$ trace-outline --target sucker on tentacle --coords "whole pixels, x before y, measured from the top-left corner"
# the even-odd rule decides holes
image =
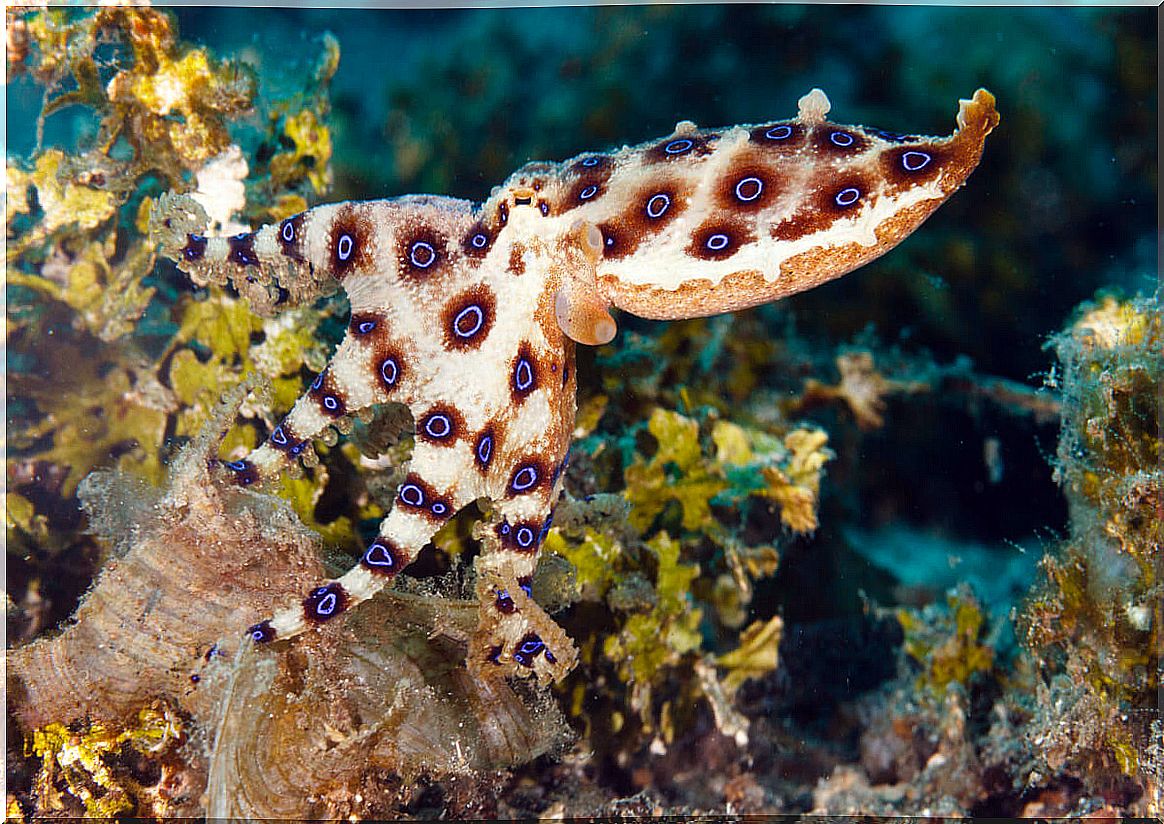
[[[490,498],[496,514],[477,563],[480,624],[468,650],[470,669],[485,675],[533,675],[543,682],[562,678],[577,656],[569,639],[529,596],[529,585],[560,489],[575,412],[574,345],[608,343],[617,331],[610,307],[658,319],[695,317],[740,309],[785,297],[836,278],[891,250],[960,187],[979,162],[985,138],[999,122],[992,94],[982,89],[960,104],[955,133],[943,138],[906,136],[828,122],[828,98],[817,88],[801,99],[796,119],[708,130],[684,121],[666,138],[611,152],[583,154],[559,164],[531,163],[516,172],[480,206],[448,197],[420,196],[319,206],[259,230],[228,237],[205,237],[205,212],[188,196],[164,196],[151,219],[163,252],[198,283],[230,281],[262,313],[342,285],[352,306],[348,332],[329,364],[264,443],[242,460],[224,464],[237,483],[247,486],[271,478],[299,458],[326,428],[387,400],[406,404],[416,420],[416,443],[406,479],[359,565],[250,630],[256,642],[287,638],[344,613],[391,583],[447,519],[473,500]]]

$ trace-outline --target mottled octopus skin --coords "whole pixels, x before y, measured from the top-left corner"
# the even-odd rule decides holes
[[[659,319],[703,316],[763,304],[832,280],[882,255],[908,235],[963,183],[979,162],[985,138],[999,121],[991,94],[982,89],[960,104],[956,132],[945,138],[905,136],[828,122],[828,97],[816,89],[801,99],[796,119],[707,131],[683,121],[670,137],[611,152],[584,154],[559,164],[531,163],[512,175],[483,205],[430,195],[324,205],[247,234],[221,239],[171,227],[161,246],[197,281],[226,276],[240,286],[258,282],[291,284],[329,276],[342,285],[352,305],[349,331],[328,365],[264,444],[242,460],[225,464],[243,486],[274,476],[297,458],[326,427],[374,404],[395,401],[408,405],[416,422],[416,442],[407,477],[361,564],[251,630],[256,641],[288,638],[373,596],[407,566],[443,523],[477,498],[491,498],[497,514],[477,564],[480,625],[468,651],[470,670],[482,675],[534,675],[543,682],[564,677],[577,657],[571,640],[529,597],[529,584],[561,485],[575,413],[574,343],[605,344],[617,331],[609,307]]]

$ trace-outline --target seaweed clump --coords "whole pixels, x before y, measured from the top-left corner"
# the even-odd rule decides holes
[[[222,448],[228,453],[252,447],[266,434],[276,413],[297,397],[305,371],[324,365],[329,338],[318,331],[337,308],[296,306],[286,319],[267,322],[249,312],[242,301],[222,289],[194,290],[173,267],[160,263],[147,231],[152,206],[165,190],[191,193],[220,232],[254,217],[284,216],[307,205],[330,184],[330,133],[323,119],[329,111],[327,89],[338,59],[338,45],[328,34],[318,38],[319,56],[306,72],[289,66],[295,84],[276,100],[258,96],[258,75],[248,64],[181,40],[172,14],[147,7],[90,8],[7,9],[10,38],[8,77],[44,89],[35,148],[27,158],[10,158],[7,170],[6,268],[8,412],[7,525],[10,583],[26,638],[66,616],[90,579],[101,549],[82,532],[77,486],[94,469],[116,468],[158,486],[164,479],[166,462],[207,423],[222,394],[254,373],[269,390],[246,404],[243,425],[234,428]],[[306,481],[288,481],[283,492],[316,527],[313,509],[328,476],[323,468]],[[81,126],[60,145],[46,145],[46,123],[67,109]],[[351,520],[330,516],[337,538],[353,537]]]
[[[1041,676],[1034,717],[1025,732],[1038,752],[1042,776],[1075,776],[1089,792],[1127,799],[1158,794],[1161,764],[1159,707],[1161,630],[1161,547],[1164,543],[1164,474],[1161,470],[1161,380],[1164,375],[1164,329],[1157,299],[1119,299],[1109,296],[1084,306],[1069,328],[1051,340],[1063,370],[1053,378],[1063,393],[1062,431],[1055,474],[1071,506],[1071,534],[1056,553],[1047,556],[1042,563],[1043,582],[1036,589],[1022,616],[1023,640],[1035,659]]]

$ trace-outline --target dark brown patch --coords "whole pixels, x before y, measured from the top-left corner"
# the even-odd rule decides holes
[[[507,497],[531,494],[548,488],[551,474],[545,462],[540,456],[532,455],[525,457],[515,465],[508,480],[506,489]]]
[[[498,449],[498,436],[499,428],[494,422],[490,422],[477,436],[474,442],[474,463],[481,472],[487,472]]]
[[[696,229],[692,236],[692,240],[686,251],[690,255],[699,259],[716,261],[726,259],[733,255],[744,245],[755,240],[755,236],[751,229],[741,221],[712,220],[706,222]]]
[[[797,150],[805,144],[806,130],[804,126],[798,123],[790,122],[777,122],[753,128],[749,134],[749,141],[768,150],[776,150],[781,152]]]
[[[229,248],[228,257],[229,261],[241,266],[258,266],[260,262],[254,251],[254,233],[243,233],[232,236],[227,239]]]
[[[346,610],[349,602],[349,595],[340,583],[332,581],[311,591],[303,601],[304,617],[309,623],[320,624],[330,620]]]
[[[602,156],[589,156],[573,163],[568,170],[574,179],[571,184],[561,208],[565,211],[596,201],[605,194],[607,183],[613,171],[614,165],[610,158]]]
[[[494,604],[496,609],[504,615],[509,615],[515,613],[516,607],[512,599],[506,590],[499,590],[495,590],[495,600]]]
[[[303,261],[305,258],[303,254],[304,235],[304,212],[288,218],[280,223],[276,233],[283,255],[298,261]]]
[[[540,370],[537,360],[529,343],[524,341],[519,346],[518,353],[510,362],[510,382],[511,392],[515,404],[519,404],[539,387]]]
[[[519,242],[515,242],[512,246],[509,254],[508,271],[515,276],[520,276],[524,274],[525,270],[525,263],[523,257],[525,250],[525,245]]]
[[[449,256],[444,236],[433,228],[423,224],[408,225],[399,232],[397,243],[397,256],[400,273],[405,277],[416,280],[428,280],[445,272],[449,267]]]
[[[377,382],[382,389],[390,395],[399,388],[406,377],[410,367],[401,349],[385,340],[377,340],[373,348],[372,358],[370,364]]]
[[[195,234],[188,234],[187,244],[181,249],[184,260],[193,262],[201,259],[205,254],[207,246],[207,238],[203,236]]]
[[[523,554],[536,553],[540,546],[543,534],[542,527],[537,521],[523,520],[510,524],[505,520],[494,529],[505,549]]]
[[[661,142],[646,150],[644,154],[644,160],[649,163],[669,162],[681,159],[690,159],[706,155],[713,151],[712,142],[718,139],[718,135],[677,135]]]
[[[860,154],[869,148],[872,142],[869,138],[854,129],[847,128],[833,124],[825,123],[813,128],[811,139],[814,148],[824,155],[838,157],[848,157]]]
[[[360,563],[366,569],[375,574],[394,578],[408,563],[408,556],[397,544],[383,537],[377,537],[368,547]]]
[[[445,305],[441,313],[441,323],[445,347],[451,350],[467,351],[480,347],[487,337],[493,325],[496,313],[496,299],[492,291],[485,284],[477,284],[454,298]]]
[[[871,187],[871,181],[864,175],[851,174],[834,176],[814,192],[811,198],[807,201],[790,217],[771,228],[770,233],[773,238],[779,240],[792,240],[826,230],[837,220],[857,211],[867,201]],[[857,190],[856,199],[851,201],[851,193],[847,190]]]
[[[308,394],[316,403],[322,415],[333,419],[341,417],[346,413],[346,401],[342,393],[336,384],[334,378],[329,369],[325,369],[314,380],[309,390]]]
[[[359,213],[355,205],[347,204],[338,211],[332,223],[329,234],[328,245],[331,274],[340,281],[355,271],[368,271],[373,265],[374,228],[370,221]]]
[[[433,487],[420,478],[418,474],[410,472],[397,490],[395,505],[406,511],[421,515],[432,521],[443,522],[453,515],[451,503],[435,491]]]
[[[591,154],[574,161],[569,168],[570,172],[580,177],[588,175],[604,173],[608,177],[614,166],[613,161],[609,156],[603,155]]]
[[[529,632],[515,645],[512,654],[514,661],[523,667],[532,668],[537,656],[544,653],[547,660],[552,663],[553,658],[542,639],[535,633]]]
[[[617,260],[632,254],[638,246],[639,239],[630,232],[622,227],[619,220],[597,224],[604,241],[603,254],[604,258],[610,260]]]
[[[492,247],[496,234],[487,227],[483,221],[478,221],[469,231],[462,241],[461,248],[464,255],[472,260],[480,260],[486,256]]]
[[[349,325],[349,334],[357,338],[365,338],[383,330],[387,322],[386,318],[379,314],[368,312],[353,312],[350,318]]]
[[[931,181],[940,175],[949,158],[949,152],[942,148],[931,145],[897,147],[885,151],[880,158],[881,171],[885,178],[897,188],[903,188]]]
[[[785,187],[783,176],[761,161],[762,153],[755,151],[752,151],[732,162],[716,186],[715,198],[717,203],[721,208],[740,213],[751,213],[759,211],[771,205]]]
[[[248,459],[244,459],[236,461],[222,461],[220,464],[232,473],[231,479],[233,483],[241,487],[245,487],[250,486],[258,482],[260,478],[258,470],[254,463]]]
[[[274,641],[276,637],[276,632],[268,619],[248,627],[247,634],[254,643],[261,644],[265,644]]]
[[[420,440],[433,445],[451,445],[457,442],[464,435],[465,425],[463,417],[459,411],[450,404],[440,403],[429,408],[418,420],[416,424],[416,437]]]
[[[304,451],[308,442],[297,435],[285,419],[271,433],[267,440],[268,444],[274,449],[285,454],[290,458],[295,459]]]

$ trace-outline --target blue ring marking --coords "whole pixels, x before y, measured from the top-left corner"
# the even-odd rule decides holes
[[[691,139],[685,138],[670,141],[663,147],[663,151],[668,155],[675,156],[688,152],[694,147],[694,143]]]
[[[233,471],[238,472],[246,471],[248,467],[246,461],[241,460],[239,461],[228,461],[224,464]]]
[[[579,164],[585,167],[593,167],[599,165],[600,158],[591,156],[593,157],[588,157],[582,160]]]
[[[843,207],[851,206],[859,200],[861,194],[858,188],[853,187],[849,187],[838,192],[834,199],[837,205]]]
[[[274,630],[271,626],[269,620],[265,620],[248,628],[246,634],[256,643],[267,643],[273,640],[276,634]]]
[[[487,435],[478,442],[476,453],[478,458],[482,464],[487,465],[490,461],[493,443],[492,436]]]
[[[293,223],[290,221],[285,221],[280,232],[282,239],[285,243],[292,243],[295,239],[295,229]]]
[[[765,138],[770,140],[777,141],[785,140],[792,136],[793,130],[791,126],[786,124],[781,124],[770,128],[764,134]]]
[[[425,431],[431,437],[439,439],[447,437],[451,434],[452,428],[451,421],[447,415],[443,414],[434,414],[425,422]],[[443,430],[437,431],[434,430],[434,424],[443,424]]]
[[[460,311],[454,319],[453,326],[454,334],[462,338],[471,338],[479,332],[484,323],[484,312],[480,306],[476,304],[471,304]],[[462,331],[461,326],[462,322],[468,313],[472,313],[476,315],[476,324],[468,331]]]
[[[289,443],[282,425],[281,423],[271,434],[270,439],[272,442],[279,446],[285,446]]]
[[[294,457],[295,457],[302,453],[307,445],[307,441],[301,441],[290,449],[289,454]]]
[[[394,386],[398,380],[399,374],[399,370],[396,362],[394,358],[389,357],[381,364],[380,373],[383,380],[390,386]]]
[[[533,384],[533,371],[530,362],[524,358],[520,358],[515,368],[514,373],[514,385],[518,390],[523,392],[530,388]]]
[[[425,497],[422,489],[415,484],[409,483],[401,486],[398,493],[398,498],[404,503],[410,506],[419,507],[424,505]]]
[[[753,175],[742,179],[736,184],[734,192],[737,199],[743,202],[750,202],[755,200],[763,193],[763,181]],[[741,192],[741,188],[748,183],[754,184],[755,188],[755,192],[748,197]]]
[[[398,567],[399,563],[396,557],[387,546],[375,540],[367,549],[362,560],[362,564],[380,571],[393,571]]]
[[[484,249],[488,243],[488,236],[482,232],[478,232],[471,237],[470,244],[477,249]]]
[[[551,664],[556,663],[556,658],[547,647],[544,651],[544,657],[547,662]]]
[[[340,261],[346,262],[352,255],[354,248],[354,241],[351,235],[345,233],[341,235],[337,241],[336,248],[336,254]]]
[[[521,548],[525,549],[533,545],[535,539],[535,535],[532,529],[527,526],[523,526],[518,528],[514,536],[515,543]]]
[[[901,158],[902,165],[905,170],[912,172],[921,170],[931,162],[932,156],[927,153],[912,150],[904,153]],[[911,162],[911,156],[921,159],[914,166]]]
[[[430,505],[430,511],[435,515],[442,516],[448,513],[448,506],[444,503],[440,501],[435,501]]]
[[[502,523],[498,530],[504,535],[509,535],[511,528],[507,520]]]
[[[529,581],[519,581],[519,586],[527,596],[532,598],[532,587]]]
[[[509,595],[507,590],[502,589],[497,591],[497,595],[495,601],[495,605],[498,610],[505,614],[511,614],[515,609],[515,605]]]
[[[536,485],[538,481],[538,473],[535,467],[529,466],[524,466],[515,473],[511,482],[511,487],[514,491],[521,492],[529,489]]]
[[[374,321],[368,320],[360,322],[357,326],[357,333],[363,335],[369,334],[371,332],[376,328],[376,322]]]
[[[578,198],[580,200],[587,200],[595,196],[598,191],[598,187],[592,184],[587,186],[579,193]]]
[[[319,598],[319,601],[312,605],[312,609],[315,614],[324,617],[330,617],[335,611],[339,603],[338,595],[326,586],[322,586],[313,591],[309,597],[314,598]]]
[[[836,146],[844,148],[852,146],[855,142],[855,138],[850,134],[845,132],[835,131],[829,134],[829,137],[831,142]]]
[[[730,239],[728,235],[721,233],[717,233],[708,237],[705,243],[705,247],[710,250],[718,252],[728,247],[730,243]]]
[[[666,193],[658,193],[651,197],[646,204],[645,210],[648,217],[653,219],[657,219],[666,213],[671,204],[671,199]]]
[[[543,216],[548,216],[550,211],[549,204],[544,201],[539,201],[538,207],[540,211]]]
[[[436,261],[437,255],[436,251],[432,245],[425,241],[416,241],[410,248],[409,258],[412,264],[418,268],[426,269],[433,265]],[[427,251],[428,257],[426,261],[422,262],[417,259],[417,251]]]
[[[335,395],[324,395],[322,399],[323,406],[329,411],[337,411],[341,405]]]
[[[322,371],[324,372],[320,372],[314,380],[310,387],[312,391],[316,391],[320,389],[323,383],[326,370]]]

